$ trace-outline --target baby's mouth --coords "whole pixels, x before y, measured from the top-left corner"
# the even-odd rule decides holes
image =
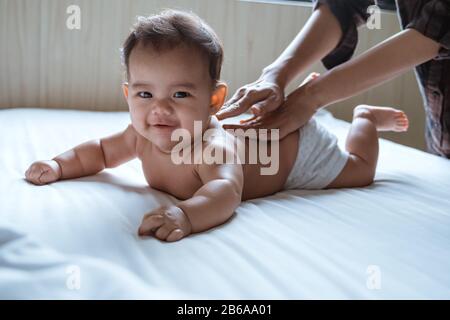
[[[150,125],[150,127],[156,129],[157,131],[164,132],[170,132],[177,128],[177,125],[165,124],[159,123],[154,124]]]

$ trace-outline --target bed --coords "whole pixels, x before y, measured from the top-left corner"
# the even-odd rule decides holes
[[[143,215],[159,205],[176,203],[177,199],[147,186],[137,159],[114,169],[108,169],[97,175],[38,187],[24,181],[24,172],[34,160],[50,158],[81,142],[122,130],[129,122],[129,114],[125,112],[97,112],[51,109],[8,109],[0,111],[0,166],[2,173],[0,180],[0,298],[149,299],[159,298],[226,299],[450,299],[450,161],[381,139],[379,165],[374,184],[365,188],[314,191],[296,190],[284,191],[268,197],[243,202],[229,222],[206,232],[194,235],[174,243],[165,243],[153,238],[138,238],[136,232]],[[336,134],[343,145],[349,124],[322,111],[316,118]]]

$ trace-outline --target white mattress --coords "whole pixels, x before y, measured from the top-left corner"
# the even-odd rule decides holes
[[[387,141],[381,140],[379,167],[374,185],[364,188],[315,191],[290,190],[269,197],[243,202],[230,222],[204,233],[194,235],[175,243],[165,243],[153,238],[138,238],[136,232],[143,214],[162,204],[176,203],[177,199],[147,187],[138,159],[94,176],[37,187],[24,181],[24,172],[34,160],[50,158],[79,143],[121,130],[129,123],[129,113],[114,113],[29,109],[0,110],[0,166],[2,173],[0,180],[0,298],[142,298],[307,299],[450,298],[450,161]],[[343,145],[348,124],[332,118],[329,114],[323,114],[317,119],[335,132]],[[79,289],[68,286],[73,265],[79,270]]]

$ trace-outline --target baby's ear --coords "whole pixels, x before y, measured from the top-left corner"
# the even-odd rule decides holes
[[[122,87],[123,93],[126,99],[128,99],[128,83],[126,82],[122,84]]]
[[[228,88],[225,82],[220,82],[216,84],[215,88],[211,97],[210,112],[211,116],[217,113],[223,105],[227,96]]]

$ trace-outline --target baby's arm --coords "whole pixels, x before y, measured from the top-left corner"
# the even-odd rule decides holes
[[[198,173],[204,185],[195,193],[193,197],[177,204],[177,205],[188,217],[192,227],[192,233],[204,231],[221,224],[228,220],[239,205],[241,200],[243,185],[243,180],[242,165],[234,164],[210,165],[202,164],[198,168]]]
[[[177,241],[191,233],[195,233],[207,230],[223,223],[229,219],[240,204],[243,186],[243,177],[242,166],[239,164],[199,164],[197,172],[204,185],[194,194],[192,198],[180,202],[175,206],[158,208],[145,216],[139,229],[139,235],[154,234],[159,240],[173,241]]]
[[[118,133],[101,139],[91,140],[81,144],[72,149],[65,152],[48,161],[37,161],[32,164],[25,174],[27,180],[35,184],[40,185],[63,179],[76,178],[95,174],[106,168],[111,168],[119,165],[136,157],[136,142],[137,136],[131,124],[123,131]]]

